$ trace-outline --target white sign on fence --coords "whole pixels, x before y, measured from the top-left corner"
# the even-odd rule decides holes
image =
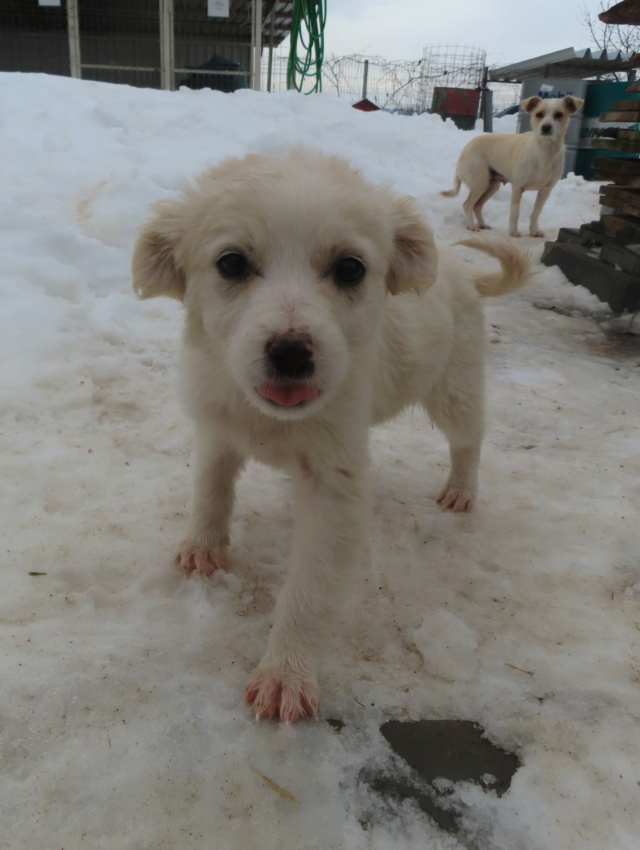
[[[38,6],[55,7],[61,7],[61,0],[38,0]]]
[[[229,0],[208,0],[208,17],[229,17]]]

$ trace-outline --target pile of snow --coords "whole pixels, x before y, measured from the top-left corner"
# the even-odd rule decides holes
[[[469,136],[435,116],[408,117],[359,113],[332,96],[143,90],[34,75],[1,74],[0,78],[1,222],[0,401],[3,478],[0,526],[3,543],[1,612],[2,750],[0,813],[3,848],[153,848],[414,850],[463,847],[408,804],[362,828],[359,822],[365,791],[357,780],[363,767],[389,759],[379,725],[389,718],[463,718],[479,722],[494,742],[517,753],[523,764],[503,798],[472,786],[459,789],[468,833],[482,850],[636,849],[638,840],[640,664],[639,365],[637,342],[601,332],[606,307],[555,269],[542,269],[527,291],[488,304],[488,421],[479,504],[468,518],[442,514],[433,500],[448,467],[445,440],[415,411],[374,432],[371,446],[375,489],[370,561],[360,569],[323,665],[321,720],[292,726],[255,722],[240,700],[245,679],[261,654],[286,557],[291,497],[285,477],[253,464],[241,481],[233,528],[234,572],[209,581],[183,579],[171,566],[172,549],[184,530],[189,500],[189,426],[177,404],[173,376],[182,310],[172,301],[137,302],[130,291],[129,264],[135,232],[153,201],[170,196],[204,166],[250,151],[278,151],[295,142],[345,156],[368,177],[418,197],[444,248],[464,235],[461,202],[436,195],[451,185],[456,158]],[[597,187],[573,176],[556,187],[540,219],[549,234],[597,218]],[[505,233],[509,192],[503,188],[487,208],[488,221]],[[541,241],[521,240],[539,254]],[[323,721],[342,719],[341,732]]]

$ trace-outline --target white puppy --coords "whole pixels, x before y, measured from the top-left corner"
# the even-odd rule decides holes
[[[474,138],[463,148],[456,167],[454,188],[439,193],[446,197],[455,197],[459,192],[462,182],[469,188],[469,194],[463,205],[467,228],[473,231],[489,228],[482,216],[483,205],[496,193],[502,183],[512,183],[509,224],[510,236],[520,236],[518,221],[521,198],[524,191],[538,190],[530,221],[530,236],[544,237],[538,226],[539,215],[553,187],[563,175],[566,147],[564,142],[570,115],[576,112],[583,103],[582,99],[569,96],[547,100],[534,96],[522,101],[521,106],[531,117],[532,131],[520,134],[485,134]]]
[[[454,511],[469,511],[475,499],[483,424],[483,321],[479,295],[501,294],[523,283],[530,273],[529,258],[505,242],[464,242],[498,259],[502,272],[473,280],[462,266],[439,270],[433,235],[415,203],[367,182],[343,160],[295,149],[281,158],[254,155],[227,161],[205,173],[177,199],[158,203],[153,219],[140,231],[133,260],[133,287],[140,298],[168,295],[183,300],[186,310],[183,365],[184,396],[195,425],[195,485],[191,522],[175,560],[186,575],[228,568],[229,529],[235,483],[247,456],[289,471],[295,484],[294,521],[288,577],[278,602],[264,657],[251,676],[244,696],[258,716],[293,721],[318,713],[317,654],[350,566],[361,556],[367,523],[368,432],[371,425],[394,416],[408,405],[421,404],[450,440],[451,471],[437,502]]]

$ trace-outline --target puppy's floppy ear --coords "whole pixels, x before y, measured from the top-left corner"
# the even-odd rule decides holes
[[[155,217],[139,230],[132,260],[132,282],[135,293],[141,299],[163,296],[172,297],[183,301],[186,288],[186,278],[184,270],[179,263],[176,253],[182,230],[177,214],[180,207],[179,201],[166,201],[155,205]]]
[[[583,99],[568,95],[563,98],[563,102],[569,113],[575,113],[580,107],[584,101]]]
[[[520,105],[523,110],[528,113],[532,111],[542,102],[542,98],[538,96],[533,96],[521,101]]]
[[[394,248],[386,278],[387,289],[392,294],[411,291],[419,294],[431,286],[436,280],[438,260],[433,233],[414,200],[408,196],[394,199],[395,224],[394,233]]]

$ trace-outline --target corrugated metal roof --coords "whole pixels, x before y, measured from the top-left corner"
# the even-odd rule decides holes
[[[489,81],[516,82],[538,77],[566,77],[584,79],[605,74],[630,70],[640,66],[640,54],[624,53],[614,50],[586,49],[577,51],[571,47],[510,65],[489,70]]]

